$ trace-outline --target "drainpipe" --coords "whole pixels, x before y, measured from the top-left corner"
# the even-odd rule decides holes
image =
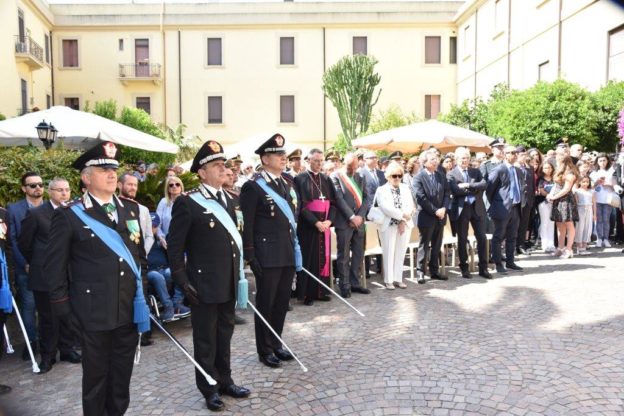
[[[327,98],[324,92],[323,94],[323,151],[325,152],[327,149]],[[324,26],[322,29],[322,39],[323,61],[323,75],[326,70],[326,30]]]
[[[52,31],[50,31],[49,34],[49,40],[50,62],[51,84],[51,106],[54,106],[55,102],[55,94],[54,73],[54,55],[53,50]]]
[[[512,11],[511,13],[512,7],[512,0],[509,0],[508,5],[508,17],[507,36],[508,40],[507,41],[507,88],[511,88],[510,78],[511,68],[511,59],[510,55],[511,47],[511,25]]]
[[[558,21],[558,35],[557,58],[557,79],[561,79],[561,70],[562,50],[562,9],[563,5],[562,4],[562,0],[559,0]]]
[[[168,121],[167,114],[167,93],[166,70],[166,47],[164,27],[165,0],[162,0],[161,8],[160,23],[160,27],[162,46],[162,70],[161,77],[162,75],[163,95],[163,125],[167,126]]]
[[[478,49],[477,44],[478,36],[477,38],[478,28],[478,9],[479,11],[478,7],[475,11],[475,25],[474,46],[474,97],[476,100],[477,94],[477,74],[478,76],[477,69],[477,51]]]
[[[179,124],[182,124],[183,117],[182,116],[182,81],[181,72],[182,74],[181,65],[181,32],[182,31],[178,30],[178,79],[179,89],[178,87],[179,95],[178,99],[179,101]]]

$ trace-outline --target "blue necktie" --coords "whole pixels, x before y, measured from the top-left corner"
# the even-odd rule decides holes
[[[516,174],[515,170],[513,166],[510,166],[509,169],[510,178],[512,190],[512,200],[513,204],[518,204],[520,201],[520,197],[517,180]]]
[[[470,182],[467,170],[463,170],[463,174],[464,180],[466,183],[470,183]],[[474,195],[468,195],[466,198],[467,202],[470,204],[472,204],[475,200],[475,199]]]

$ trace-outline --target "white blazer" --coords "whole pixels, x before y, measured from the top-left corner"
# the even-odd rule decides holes
[[[389,182],[378,188],[376,194],[376,200],[377,204],[383,213],[385,218],[379,230],[382,232],[386,231],[390,225],[391,219],[403,220],[403,215],[406,214],[413,216],[416,210],[411,191],[408,185],[402,183],[399,185],[401,200],[401,209],[395,208],[393,196],[391,190],[392,186]],[[414,226],[413,221],[406,221],[407,228],[410,229]]]

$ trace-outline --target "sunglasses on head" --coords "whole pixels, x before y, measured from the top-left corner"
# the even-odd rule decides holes
[[[32,183],[24,185],[32,189],[39,188],[43,188],[43,183]]]
[[[399,174],[394,174],[396,175],[392,175],[390,176],[394,179],[399,179],[403,178],[403,175]]]
[[[177,187],[181,187],[181,184],[179,183],[171,183],[168,185],[170,188]]]

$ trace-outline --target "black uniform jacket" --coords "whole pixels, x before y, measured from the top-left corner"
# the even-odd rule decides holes
[[[198,193],[204,198],[209,199],[214,198],[202,184],[200,187],[178,197],[173,204],[172,213],[172,218],[167,239],[167,250],[172,276],[176,283],[181,286],[189,281],[197,291],[201,303],[222,303],[235,299],[239,270],[240,253],[234,239],[213,213],[208,211],[192,199],[190,195]],[[235,204],[229,194],[225,192],[228,213],[236,225]]]
[[[30,209],[22,221],[21,226],[21,232],[18,238],[18,247],[29,265],[28,280],[28,286],[30,290],[43,291],[49,291],[49,287],[48,276],[43,270],[52,217],[54,213],[54,209],[50,201],[46,201],[39,206]]]
[[[127,262],[119,257],[84,224],[70,207],[78,201],[74,201],[66,206],[56,209],[52,217],[50,233],[44,269],[48,276],[50,287],[50,298],[54,308],[63,310],[70,303],[74,313],[85,331],[100,331],[111,330],[133,322],[133,301],[136,290],[136,278]],[[88,195],[80,199],[84,204],[88,215],[117,231],[130,251],[135,261],[139,263],[144,276],[146,272],[147,264],[139,222],[139,208],[137,203],[130,200],[114,197],[118,218],[117,224],[113,223],[97,201]],[[138,233],[129,231],[138,228]]]
[[[293,188],[292,178],[286,173],[282,173],[282,178],[285,182],[285,194],[271,178],[265,172],[255,175],[251,180],[244,183],[240,195],[240,201],[244,219],[243,242],[245,260],[257,259],[262,267],[266,268],[296,266],[292,239],[293,231],[287,218],[271,197],[263,191],[255,181],[262,175],[270,188],[287,200],[289,206],[296,218],[296,207],[297,201],[296,194]]]

